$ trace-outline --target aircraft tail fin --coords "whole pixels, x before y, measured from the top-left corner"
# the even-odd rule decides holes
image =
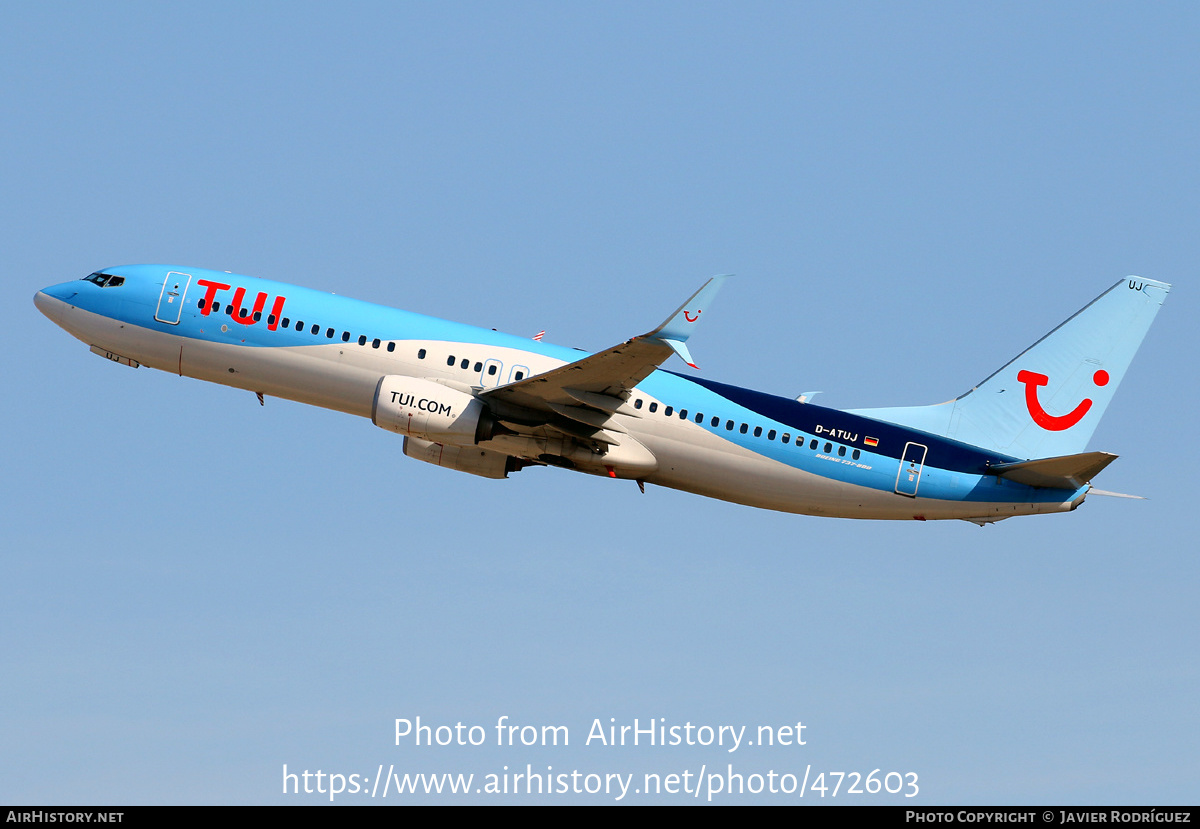
[[[851,410],[856,414],[903,425],[1017,457],[1030,458],[1076,455],[1084,449],[1171,287],[1168,283],[1134,277],[1120,281],[992,375],[953,401],[931,406]]]

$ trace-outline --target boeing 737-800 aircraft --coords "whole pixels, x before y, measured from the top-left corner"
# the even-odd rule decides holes
[[[998,371],[951,402],[924,407],[838,410],[658,369],[674,353],[695,368],[686,343],[726,278],[714,277],[653,331],[593,354],[285,284],[221,272],[156,265],[113,267],[36,293],[35,304],[46,316],[102,356],[130,367],[142,365],[243,389],[367,417],[386,430],[404,435],[403,453],[425,462],[494,479],[534,464],[674,488],[746,505],[810,515],[880,519],[964,519],[983,524],[1013,516],[1074,510],[1091,490],[1090,480],[1117,456],[1084,449],[1171,286],[1138,277],[1123,279]]]

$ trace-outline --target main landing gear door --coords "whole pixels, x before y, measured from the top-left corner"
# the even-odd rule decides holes
[[[921,444],[909,442],[905,447],[901,460],[895,487],[895,491],[900,494],[916,498],[917,491],[927,452],[927,447]]]
[[[166,275],[155,316],[156,321],[174,325],[179,323],[185,294],[191,278],[188,274],[177,272],[171,272]]]

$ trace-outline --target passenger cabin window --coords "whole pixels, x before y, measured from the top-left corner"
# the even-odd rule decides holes
[[[332,327],[327,329],[326,334],[327,339],[333,339],[335,332]]]
[[[364,335],[360,335],[358,339],[358,344],[361,346],[365,346],[368,338]]]
[[[748,426],[746,423],[742,423],[740,427],[740,433],[742,434],[746,434],[748,430]]]
[[[664,415],[668,417],[672,416],[673,410],[673,406],[667,406],[664,410]]]
[[[754,437],[761,437],[763,431],[761,426],[756,426],[753,433]],[[772,434],[773,436],[773,431]]]
[[[518,370],[515,374],[514,378],[517,382],[521,380],[525,377],[524,372]]]
[[[320,328],[319,324],[313,324],[311,328],[311,334],[316,335],[320,332]]]
[[[342,334],[341,338],[343,342],[348,342],[350,338],[350,332],[344,331]]]
[[[776,430],[770,430],[767,436],[769,440],[774,441],[776,436]],[[786,435],[785,437],[785,443],[786,441]]]
[[[656,402],[651,402],[648,408],[649,412],[653,413],[657,411],[658,405]]]
[[[419,349],[417,356],[421,360],[425,359],[427,353],[426,349],[421,348],[423,349]]]
[[[819,442],[815,439],[811,439],[809,446],[810,450],[816,450]],[[799,436],[798,439],[799,441]]]
[[[641,399],[636,399],[634,404],[634,408],[637,409],[641,409],[643,404],[643,400]]]
[[[489,376],[495,376],[498,370],[498,366],[495,364],[491,364],[488,368],[488,372]]]
[[[372,340],[372,348],[377,349],[381,346],[381,341],[378,337]]]
[[[303,330],[304,324],[302,321],[297,321],[295,325],[295,331],[300,332]]]
[[[861,454],[859,449],[855,449],[852,454],[852,458],[853,460],[857,460],[859,459]]]
[[[387,351],[390,352],[394,352],[395,348],[395,342],[389,342],[387,346]]]

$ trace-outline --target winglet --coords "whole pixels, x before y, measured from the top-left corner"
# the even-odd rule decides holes
[[[672,314],[668,319],[655,329],[644,336],[648,339],[656,339],[672,348],[690,367],[697,368],[686,346],[686,342],[702,315],[703,311],[709,308],[713,299],[725,281],[731,275],[726,274],[713,277]]]

